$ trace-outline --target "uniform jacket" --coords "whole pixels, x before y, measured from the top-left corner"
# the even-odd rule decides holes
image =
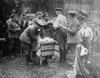
[[[38,29],[37,24],[34,23],[34,24],[27,27],[20,36],[20,40],[23,42],[30,44],[31,44],[35,41],[37,40],[38,33]]]
[[[20,28],[16,22],[11,20],[10,18],[7,22],[8,28],[8,38],[19,38],[20,30]]]
[[[69,29],[67,30],[68,32],[67,41],[68,39],[67,43],[80,43],[82,40],[79,33],[79,28],[78,30],[79,25],[77,21],[75,20],[71,22],[69,26]]]
[[[67,22],[67,20],[65,16],[61,14],[59,14],[55,20],[53,24],[54,28],[58,28],[60,26],[61,27],[62,26],[66,26]]]
[[[26,19],[21,16],[19,20],[19,24],[22,32],[28,27],[28,21],[24,20]]]

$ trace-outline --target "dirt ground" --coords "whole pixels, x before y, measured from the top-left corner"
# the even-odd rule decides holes
[[[68,63],[64,63],[60,64],[59,68],[50,68],[47,66],[38,66],[32,67],[34,66],[29,66],[25,65],[25,58],[20,56],[18,57],[11,59],[13,58],[7,58],[3,60],[0,64],[0,78],[67,78],[65,75],[66,71],[70,70],[72,68],[66,64]],[[90,59],[91,63],[86,67],[92,72],[90,73],[95,75],[93,75],[94,77],[92,78],[100,78],[100,59],[99,61],[100,57],[100,53],[94,53],[96,54],[92,54],[94,55],[90,57]]]

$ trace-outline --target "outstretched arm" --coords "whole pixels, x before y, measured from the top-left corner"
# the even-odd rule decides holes
[[[77,32],[77,26],[75,25],[73,26],[72,27],[72,28],[65,27],[63,26],[64,29],[70,33],[74,33]]]

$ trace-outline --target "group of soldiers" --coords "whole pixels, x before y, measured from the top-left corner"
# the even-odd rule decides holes
[[[15,55],[19,53],[23,50],[24,54],[25,52],[26,62],[28,64],[33,63],[30,54],[31,56],[32,49],[34,48],[33,52],[33,56],[36,56],[36,51],[37,53],[36,46],[37,48],[37,43],[40,38],[44,38],[46,36],[43,34],[48,34],[48,33],[44,33],[45,29],[48,28],[52,28],[52,33],[49,33],[48,38],[49,37],[50,37],[57,41],[57,42],[59,46],[60,58],[60,62],[66,62],[66,57],[69,51],[75,54],[75,49],[78,44],[80,44],[84,46],[88,50],[88,54],[92,53],[91,52],[91,42],[93,38],[93,34],[92,29],[88,26],[87,21],[89,17],[87,13],[86,12],[81,10],[81,11],[78,12],[74,11],[68,11],[67,16],[63,15],[63,12],[61,8],[56,8],[56,16],[51,18],[47,12],[43,13],[44,12],[40,11],[34,14],[28,14],[24,12],[22,13],[20,17],[18,17],[16,13],[13,13],[7,21],[8,29],[8,37],[10,41],[11,55]]]

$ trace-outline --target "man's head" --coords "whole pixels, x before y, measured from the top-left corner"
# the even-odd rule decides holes
[[[35,18],[34,20],[34,24],[36,24],[37,30],[37,32],[38,34],[42,32],[45,25],[45,23],[43,19]]]
[[[47,22],[49,21],[49,16],[47,12],[45,12],[42,17],[43,20]]]
[[[77,17],[77,12],[75,11],[69,11],[68,13],[69,19],[72,19]]]
[[[88,13],[86,11],[82,10],[81,11],[80,9],[79,14],[87,18],[88,17]]]
[[[81,25],[85,20],[85,17],[83,16],[78,16],[77,19]]]
[[[24,16],[27,14],[26,10],[25,12],[24,10],[21,14]]]
[[[85,21],[82,25],[82,27],[86,28],[87,27],[87,23]]]
[[[78,13],[78,17],[77,18],[80,22],[84,22],[88,17],[88,15],[86,11],[82,10],[81,9]]]
[[[16,14],[17,13],[15,9],[13,9],[12,12],[12,14]]]
[[[62,14],[62,9],[60,8],[56,8],[56,12],[57,16],[58,14]]]
[[[42,11],[38,11],[35,15],[37,16],[35,17],[41,19],[43,15],[43,12]]]
[[[26,12],[22,12],[21,14],[21,18],[26,19],[26,15],[27,13]]]
[[[35,14],[26,14],[26,19],[29,21],[33,21],[34,17],[35,19]]]

